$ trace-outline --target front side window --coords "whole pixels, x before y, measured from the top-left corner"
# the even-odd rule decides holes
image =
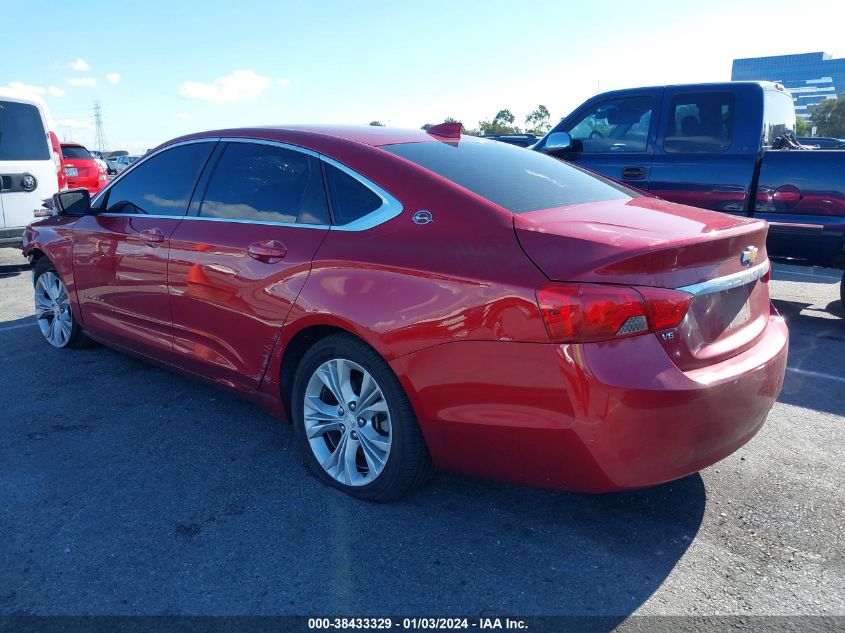
[[[48,160],[50,156],[50,150],[47,139],[47,133],[44,127],[39,111],[34,105],[18,103],[11,101],[0,101],[0,160],[4,161],[33,160]]]
[[[326,163],[325,165],[327,182],[332,204],[335,225],[345,225],[366,215],[380,208],[384,201],[371,190],[356,179],[333,165]]]
[[[734,97],[732,93],[688,93],[674,96],[671,100],[663,149],[668,153],[723,153],[729,150],[732,143],[735,116]]]
[[[554,208],[599,201],[627,200],[638,196],[635,192],[599,177],[585,172],[542,153],[495,141],[462,141],[457,143],[427,142],[387,145],[382,148],[413,162],[515,213]]]
[[[329,225],[327,206],[318,159],[298,151],[271,145],[252,143],[229,143],[225,147],[208,185],[199,213],[200,217],[261,222],[310,224]]]
[[[164,151],[148,159],[121,178],[109,189],[106,204],[106,211],[112,213],[141,214],[163,216],[181,216],[185,214],[197,180],[214,146],[214,142],[200,142],[178,146]]]
[[[595,105],[568,131],[573,139],[579,141],[584,153],[609,153],[642,152],[646,150],[654,103],[653,97],[630,97],[605,101]]]

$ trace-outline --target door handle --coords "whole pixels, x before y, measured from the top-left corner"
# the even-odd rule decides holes
[[[642,180],[646,178],[647,173],[645,168],[641,167],[623,167],[622,172],[622,178],[626,180]]]
[[[164,234],[159,228],[152,228],[150,229],[145,229],[139,233],[139,238],[142,243],[148,246],[156,247],[164,241]]]
[[[281,260],[286,256],[287,250],[283,244],[275,240],[270,240],[251,244],[247,249],[247,254],[255,260],[265,263],[275,263]]]

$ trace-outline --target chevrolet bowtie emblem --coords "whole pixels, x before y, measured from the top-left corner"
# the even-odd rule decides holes
[[[740,258],[741,264],[746,266],[750,266],[756,261],[758,253],[758,248],[754,246],[747,246],[742,252]]]

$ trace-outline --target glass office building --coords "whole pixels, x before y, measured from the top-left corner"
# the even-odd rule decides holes
[[[733,60],[731,80],[764,80],[782,83],[793,95],[797,115],[806,118],[809,114],[809,109],[826,98],[836,98],[845,93],[845,58],[835,59],[821,51],[812,53],[754,58],[737,59]]]

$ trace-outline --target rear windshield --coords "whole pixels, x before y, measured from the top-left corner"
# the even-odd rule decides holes
[[[38,109],[33,105],[14,102],[0,101],[0,161],[46,160],[50,159],[50,151],[47,140],[47,133],[45,129]]]
[[[599,201],[627,199],[638,196],[635,192],[599,177],[591,175],[544,154],[494,141],[463,141],[454,143],[431,142],[385,145],[383,149],[409,160],[452,181],[516,214],[537,210]]]
[[[93,159],[92,154],[85,148],[81,146],[62,146],[62,156],[66,159]]]

